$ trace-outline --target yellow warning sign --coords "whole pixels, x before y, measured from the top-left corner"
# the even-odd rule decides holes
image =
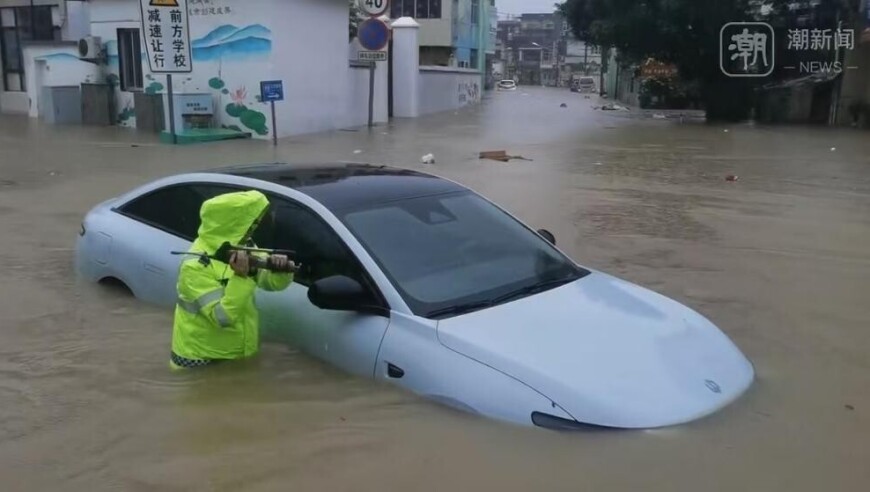
[[[179,7],[178,0],[151,0],[150,4],[151,6],[168,7]]]

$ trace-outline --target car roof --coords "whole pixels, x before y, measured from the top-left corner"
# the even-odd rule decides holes
[[[388,166],[354,163],[293,164],[279,163],[240,165],[210,170],[215,173],[261,180],[289,188],[305,194],[316,200],[333,212],[365,208],[372,205],[398,200],[466,190],[452,181],[417,171]]]

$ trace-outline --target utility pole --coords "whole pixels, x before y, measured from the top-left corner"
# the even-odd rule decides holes
[[[556,75],[556,87],[558,87],[562,81],[561,75],[561,71],[562,65],[559,60],[559,41],[557,38],[553,43],[553,63],[555,63],[555,70],[553,71]]]
[[[600,55],[599,70],[599,96],[603,96],[605,92],[604,85],[604,72],[605,60],[604,58],[606,53],[609,60],[609,49],[605,52],[599,48]],[[609,63],[608,66],[609,69]]]
[[[829,126],[835,126],[837,122],[841,97],[844,74],[841,72],[839,76],[833,81],[833,85],[831,101],[831,106],[829,110],[829,117],[828,122]],[[840,62],[840,56],[842,51],[842,47],[836,47],[834,54],[834,63]],[[837,14],[837,32],[839,32],[842,27],[842,21],[839,12]],[[843,60],[845,63],[845,55]]]
[[[584,40],[584,75],[589,75],[588,62],[588,42]]]

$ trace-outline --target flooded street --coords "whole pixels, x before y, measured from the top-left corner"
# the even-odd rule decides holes
[[[481,106],[381,127],[284,139],[276,150],[264,141],[241,141],[172,148],[125,130],[41,126],[24,118],[0,117],[0,211],[4,232],[2,255],[5,272],[0,298],[0,471],[4,490],[222,490],[427,491],[431,490],[570,491],[829,491],[865,490],[870,482],[870,210],[870,139],[866,132],[844,129],[715,125],[594,110],[602,102],[563,90],[521,89],[489,95]],[[715,415],[692,424],[658,430],[565,434],[515,427],[461,414],[394,388],[344,374],[285,345],[266,342],[257,361],[178,375],[167,370],[172,313],[75,280],[72,261],[81,219],[93,205],[162,175],[240,163],[363,161],[425,170],[457,181],[494,200],[532,226],[553,230],[561,248],[578,262],[650,288],[697,309],[725,331],[755,365],[758,379],[744,397]],[[500,149],[533,161],[478,161],[478,151]],[[421,155],[434,153],[436,164],[420,164]]]

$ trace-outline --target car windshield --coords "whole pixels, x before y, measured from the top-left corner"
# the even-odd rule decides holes
[[[542,238],[529,230],[509,215],[472,192],[464,191],[395,201],[345,213],[341,219],[361,242],[386,274],[415,314],[433,318],[459,314],[501,303],[579,279],[589,273],[577,266]]]

